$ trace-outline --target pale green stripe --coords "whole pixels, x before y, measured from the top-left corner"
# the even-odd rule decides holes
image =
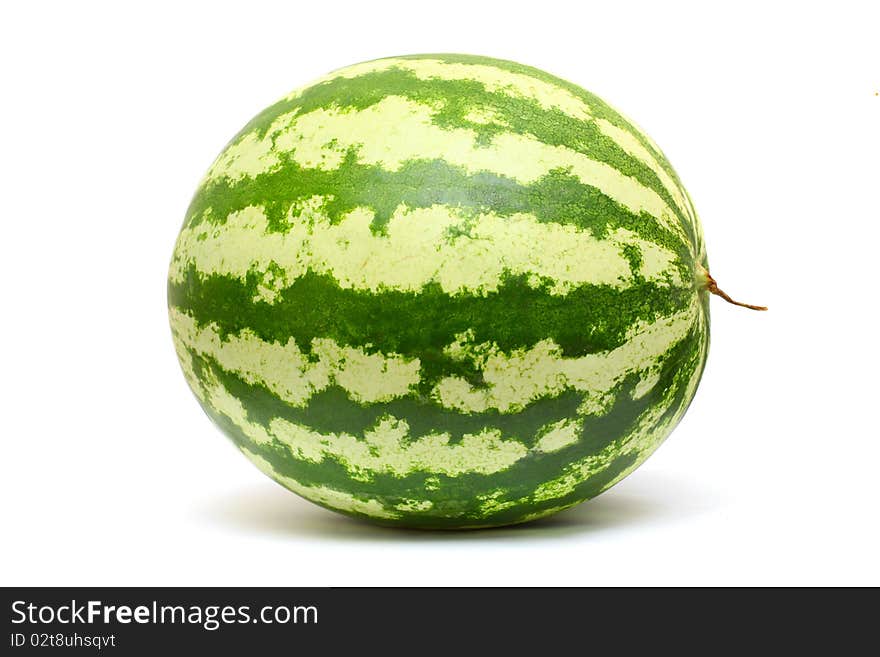
[[[273,419],[267,427],[249,420],[243,403],[214,378],[207,376],[203,383],[205,403],[217,413],[226,417],[251,441],[258,445],[281,444],[287,447],[294,459],[311,463],[320,463],[329,458],[341,464],[354,480],[369,481],[381,473],[401,477],[420,472],[428,472],[455,476],[467,473],[494,474],[507,469],[529,453],[529,448],[518,440],[505,440],[497,429],[487,428],[478,433],[465,434],[459,441],[452,443],[450,434],[440,431],[422,436],[411,436],[407,422],[387,415],[361,437],[343,433],[323,434],[280,418]],[[552,432],[557,427],[546,427],[544,433]]]
[[[354,400],[361,403],[385,402],[395,398],[408,395],[420,380],[420,361],[416,358],[406,358],[393,354],[366,353],[362,348],[340,345],[331,339],[316,337],[311,342],[308,354],[304,353],[291,337],[285,344],[263,341],[248,329],[222,339],[215,325],[198,326],[193,318],[174,307],[169,307],[169,316],[174,336],[180,344],[179,355],[184,349],[203,357],[210,358],[226,371],[236,374],[248,383],[261,385],[292,406],[304,407],[313,395],[332,385],[340,386]],[[192,373],[186,373],[189,381],[196,376]],[[181,362],[189,362],[189,358],[181,358]]]
[[[604,119],[596,119],[595,122],[602,133],[611,139],[625,152],[649,168],[658,178],[666,191],[675,203],[683,216],[689,220],[693,226],[696,222],[693,209],[679,185],[675,182],[651,151],[643,145],[642,141],[634,134],[615,125]]]
[[[631,286],[635,281],[626,249],[636,249],[641,257],[636,273],[645,280],[683,284],[676,254],[623,228],[613,229],[604,239],[571,225],[542,222],[527,212],[501,217],[489,212],[474,216],[444,205],[410,209],[400,204],[381,235],[372,230],[374,211],[364,208],[356,209],[335,222],[321,210],[327,199],[316,197],[295,207],[288,216],[289,228],[284,232],[271,232],[265,210],[251,205],[228,216],[223,224],[203,222],[182,229],[168,276],[173,282],[180,282],[191,264],[203,275],[228,275],[243,280],[250,274],[262,275],[258,299],[272,303],[279,291],[308,271],[332,276],[342,288],[379,292],[385,290],[418,291],[430,283],[437,283],[446,294],[484,294],[498,290],[507,275],[532,275],[536,287],[546,287],[551,295],[564,295],[580,285],[607,285],[620,289]]]
[[[290,94],[286,99],[293,100],[309,87],[340,78],[352,78],[393,68],[408,71],[420,80],[467,80],[481,83],[488,92],[497,92],[534,101],[545,110],[557,109],[571,117],[584,120],[592,115],[588,104],[566,89],[529,75],[505,70],[489,64],[459,63],[427,58],[418,59],[387,58],[353,65],[333,72]]]
[[[561,348],[550,338],[531,346],[504,353],[492,342],[476,343],[470,331],[458,335],[456,341],[443,347],[445,354],[455,360],[472,364],[482,375],[483,383],[477,388],[462,377],[446,376],[434,385],[430,397],[442,407],[468,413],[479,413],[494,410],[504,413],[517,413],[530,403],[545,397],[554,397],[571,388],[586,394],[582,413],[602,414],[611,400],[609,393],[628,375],[638,373],[642,379],[636,393],[643,397],[656,381],[655,366],[666,351],[687,334],[699,313],[696,298],[692,307],[673,315],[633,326],[623,344],[613,350],[570,358],[563,356]],[[336,344],[332,339],[316,337],[311,342],[310,359],[292,339],[283,344],[262,340],[249,330],[221,338],[215,325],[198,326],[192,317],[172,307],[169,312],[175,338],[183,349],[212,360],[249,383],[262,385],[286,402],[297,407],[304,407],[314,394],[334,385],[341,386],[353,400],[363,403],[383,402],[409,395],[420,382],[420,360],[392,354],[368,353],[360,348]]]
[[[290,477],[279,474],[269,462],[259,455],[245,448],[241,448],[242,453],[262,472],[288,489],[311,501],[321,504],[338,511],[348,513],[361,514],[374,518],[394,519],[401,515],[394,509],[389,509],[377,499],[358,498],[348,493],[324,486],[307,486]],[[405,507],[401,510],[411,510]]]
[[[530,403],[542,397],[557,395],[569,387],[587,394],[582,412],[601,414],[612,400],[606,396],[628,375],[639,372],[647,383],[656,382],[654,367],[669,348],[688,333],[699,315],[697,297],[687,310],[668,317],[662,317],[651,323],[640,323],[632,328],[625,343],[613,350],[574,358],[565,358],[559,346],[549,339],[539,342],[530,348],[503,353],[490,343],[473,344],[467,334],[460,335],[460,342],[451,345],[445,350],[448,355],[473,363],[481,370],[484,383],[477,388],[461,377],[450,376],[441,379],[434,388],[433,396],[442,406],[464,412],[484,412],[492,408],[504,413],[517,412]],[[647,391],[645,385],[638,391],[643,396]]]
[[[364,109],[321,108],[301,115],[295,110],[277,118],[261,139],[252,132],[227,148],[210,169],[207,180],[225,177],[234,180],[244,175],[252,176],[274,170],[279,164],[278,153],[284,152],[302,167],[329,170],[337,169],[351,149],[356,149],[358,163],[379,166],[389,171],[396,171],[407,161],[438,158],[471,174],[484,171],[508,177],[527,185],[555,170],[568,170],[583,183],[594,187],[632,212],[646,212],[671,231],[683,234],[674,212],[656,192],[604,162],[597,161],[566,147],[546,144],[530,136],[507,132],[496,134],[489,145],[478,144],[475,130],[466,128],[446,129],[433,124],[433,115],[439,108],[399,96],[388,96]]]

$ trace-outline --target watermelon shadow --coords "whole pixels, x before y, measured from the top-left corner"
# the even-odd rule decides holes
[[[213,525],[246,533],[285,535],[292,538],[321,540],[399,542],[476,541],[562,538],[568,536],[617,531],[639,526],[670,523],[712,511],[722,504],[716,491],[699,489],[696,483],[677,480],[657,472],[647,471],[631,477],[598,497],[550,517],[519,525],[473,530],[422,530],[383,526],[328,511],[290,493],[279,486],[268,483],[246,489],[224,500],[220,500],[198,510],[199,520]]]

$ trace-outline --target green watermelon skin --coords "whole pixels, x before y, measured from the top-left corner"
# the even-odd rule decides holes
[[[678,177],[656,144],[612,107],[578,86],[528,66],[477,56],[429,54],[377,60],[342,69],[290,94],[255,117],[229,142],[197,189],[176,243],[169,272],[168,301],[173,340],[186,379],[205,411],[248,458],[273,479],[312,502],[343,513],[388,524],[426,528],[468,528],[515,524],[546,516],[598,495],[638,467],[674,429],[694,396],[708,352],[709,323],[705,249],[699,219]]]

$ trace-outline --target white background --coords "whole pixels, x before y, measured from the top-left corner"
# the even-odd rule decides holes
[[[123,3],[8,3],[0,10],[2,255],[2,414],[0,583],[27,585],[695,584],[880,584],[879,469],[880,465],[877,253],[880,231],[880,22],[876,3],[738,3],[725,10],[708,3],[444,2],[146,3],[136,10]],[[526,62],[583,85],[628,113],[663,147],[690,191],[703,220],[714,275],[730,294],[772,308],[762,315],[713,301],[713,342],[703,382],[687,416],[664,446],[635,474],[599,498],[548,520],[517,528],[467,533],[420,533],[377,528],[316,508],[273,483],[250,465],[203,415],[178,369],[167,323],[164,281],[172,247],[195,184],[224,144],[250,117],[283,94],[336,67],[387,55],[439,51],[483,54]]]

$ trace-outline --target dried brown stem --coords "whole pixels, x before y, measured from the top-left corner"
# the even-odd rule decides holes
[[[758,311],[767,311],[768,307],[748,304],[737,301],[732,298],[718,287],[717,283],[714,278],[710,275],[708,271],[704,270],[705,275],[707,279],[707,289],[710,293],[718,296],[730,303],[734,305]]]

